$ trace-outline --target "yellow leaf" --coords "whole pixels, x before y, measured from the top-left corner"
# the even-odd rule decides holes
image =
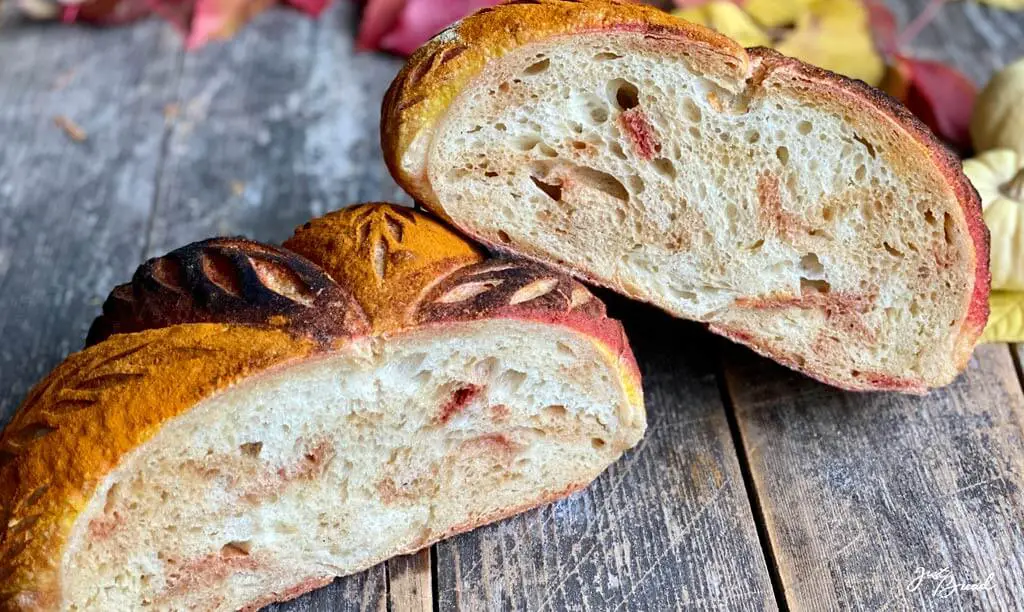
[[[735,40],[745,47],[764,46],[770,46],[771,40],[761,29],[741,8],[731,2],[725,1],[714,1],[695,8],[675,11],[675,16],[707,26]]]
[[[869,26],[866,9],[859,0],[815,0],[806,12],[800,15],[792,32],[783,38],[775,47],[779,52],[832,71],[876,85],[880,83],[885,71],[885,63],[876,48]]]
[[[981,338],[981,342],[1024,342],[1024,292],[993,291],[990,296],[990,305],[991,313],[986,327]]]
[[[744,10],[759,23],[766,27],[781,27],[795,23],[801,15],[805,14],[815,0],[747,0],[744,4]]]
[[[1011,10],[1024,10],[1024,0],[977,0],[979,2],[1004,9]]]

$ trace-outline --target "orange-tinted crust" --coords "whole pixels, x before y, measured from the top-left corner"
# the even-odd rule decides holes
[[[191,409],[199,401],[245,377],[308,355],[316,348],[312,340],[295,338],[284,332],[218,324],[197,324],[119,335],[69,357],[33,390],[0,437],[0,609],[40,609],[54,606],[59,596],[60,553],[79,512],[86,506],[97,483],[117,465],[123,455],[152,437],[164,422]]]
[[[756,97],[767,79],[791,88],[806,88],[808,96],[865,112],[877,122],[909,135],[921,148],[902,163],[909,164],[928,160],[937,169],[951,195],[959,202],[973,249],[974,280],[957,333],[954,359],[961,370],[968,360],[988,318],[989,271],[988,266],[989,236],[982,218],[979,197],[962,172],[959,159],[902,105],[876,88],[761,48],[743,49],[730,39],[652,8],[605,0],[533,0],[520,3],[514,2],[478,12],[439,35],[415,52],[388,90],[382,109],[381,137],[385,159],[394,178],[424,206],[489,246],[504,249],[449,217],[435,195],[426,170],[431,134],[459,94],[483,71],[486,64],[526,44],[574,34],[636,32],[660,52],[670,53],[686,47],[692,65],[713,72],[736,72]],[[608,285],[588,270],[576,269],[572,272],[596,284]],[[610,287],[629,295],[625,287]],[[874,388],[895,388],[887,383]]]
[[[367,204],[338,211],[300,227],[284,249],[238,239],[221,239],[194,244],[142,265],[133,282],[114,290],[132,299],[106,309],[94,329],[101,329],[94,345],[69,357],[32,391],[0,438],[0,610],[47,609],[59,605],[61,565],[65,541],[101,479],[129,452],[152,437],[164,423],[239,380],[285,364],[343,347],[358,335],[386,335],[483,319],[512,318],[564,326],[592,337],[618,373],[629,402],[642,406],[639,372],[620,324],[606,316],[603,304],[567,274],[529,261],[486,258],[475,246],[427,214],[391,204]],[[302,479],[335,449],[323,441],[311,441],[310,462],[280,475]],[[321,584],[318,576],[261,603],[292,597]],[[474,281],[495,282],[490,291],[475,292]],[[100,536],[109,525],[91,525]],[[160,267],[184,272],[169,275]]]

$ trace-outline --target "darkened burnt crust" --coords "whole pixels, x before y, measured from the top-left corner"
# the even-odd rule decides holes
[[[530,318],[538,313],[552,318],[562,314],[573,313],[596,319],[606,317],[604,305],[583,286],[568,275],[541,264],[525,260],[494,259],[466,266],[451,274],[431,288],[421,303],[415,316],[417,324],[497,317]]]
[[[365,334],[369,327],[362,309],[350,293],[340,286],[318,266],[303,257],[285,249],[240,238],[216,238],[190,244],[148,261],[137,269],[131,282],[115,288],[103,305],[103,314],[93,322],[87,338],[87,347],[118,333],[128,333],[186,323],[214,322],[278,328],[323,342],[340,337]]]

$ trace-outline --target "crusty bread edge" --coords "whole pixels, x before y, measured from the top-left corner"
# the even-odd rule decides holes
[[[806,64],[765,48],[740,49],[736,42],[652,8],[607,2],[576,5],[578,12],[567,18],[564,4],[556,0],[543,0],[538,4],[515,6],[504,5],[472,15],[432,40],[412,55],[387,92],[382,107],[381,136],[385,160],[395,180],[423,206],[493,250],[558,266],[592,283],[602,285],[636,299],[644,299],[624,287],[612,286],[585,270],[520,253],[486,239],[449,216],[430,185],[426,165],[430,147],[414,141],[430,135],[460,92],[481,72],[487,62],[525,44],[563,35],[608,31],[650,32],[677,44],[719,45],[723,56],[734,55],[752,79],[763,78],[768,71],[786,70],[810,80],[830,82],[825,94],[844,97],[891,120],[921,146],[945,180],[961,207],[963,223],[972,242],[974,281],[954,345],[954,368],[960,372],[966,365],[987,322],[991,278],[988,265],[989,233],[983,221],[979,195],[963,174],[959,159],[918,119],[899,102],[868,84]],[[896,390],[920,394],[934,384],[911,379],[879,379],[872,384],[855,386],[818,376],[823,382],[849,390]],[[739,336],[711,327],[715,331],[747,344]],[[536,28],[524,36],[518,28]],[[778,360],[777,356],[755,348],[760,353]],[[415,163],[407,160],[416,155]]]

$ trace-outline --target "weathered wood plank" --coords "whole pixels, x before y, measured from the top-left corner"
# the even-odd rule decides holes
[[[431,612],[433,608],[433,595],[431,561],[431,550],[427,548],[416,553],[394,558],[387,562],[388,570],[388,597],[390,610],[398,612]]]
[[[271,605],[264,608],[264,612],[337,612],[341,611],[382,612],[389,610],[386,592],[386,576],[382,565],[380,567],[357,575],[335,580],[332,584],[291,601]],[[390,608],[397,611],[399,608]]]
[[[562,501],[437,545],[440,609],[474,610],[674,610],[679,608],[757,610],[776,608],[715,376],[707,335],[696,326],[671,319],[655,310],[615,299],[613,312],[625,320],[644,376],[649,427],[644,441],[583,491]]]
[[[244,235],[256,239],[277,242],[289,237],[294,227],[327,211],[365,200],[409,201],[390,177],[382,160],[378,131],[380,102],[401,61],[381,54],[354,53],[353,33],[358,7],[341,1],[316,22],[294,11],[274,10],[259,17],[229,44],[209,46],[187,56],[181,80],[179,115],[173,126],[152,230],[148,243],[148,255],[157,255],[182,244],[214,235]]]
[[[1021,609],[1024,605],[1024,440],[1021,429],[1024,399],[1006,346],[980,347],[966,374],[952,386],[921,398],[892,394],[852,394],[831,389],[735,349],[730,352],[727,380],[767,532],[791,609],[945,609]],[[942,596],[939,580],[926,579],[914,589],[919,570],[940,572],[947,567],[958,583],[990,583],[990,590]]]
[[[90,321],[113,284],[128,277],[142,250],[142,237],[149,218],[164,131],[164,105],[170,101],[180,66],[181,46],[171,28],[155,22],[109,31],[69,28],[59,30],[33,25],[5,28],[0,36],[0,339],[0,424],[6,422],[29,388],[68,353],[81,348]],[[87,139],[77,143],[54,122],[61,115],[81,127]]]

